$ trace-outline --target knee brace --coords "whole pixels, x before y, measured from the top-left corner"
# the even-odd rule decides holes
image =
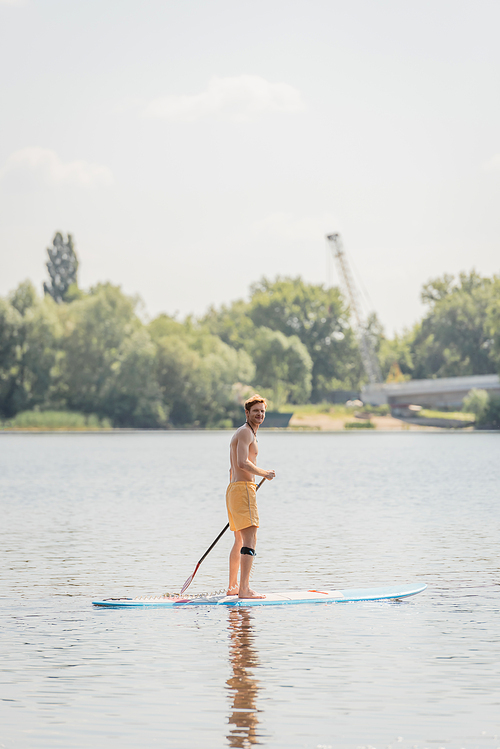
[[[243,546],[242,548],[241,546],[240,553],[241,555],[245,555],[256,556],[256,552],[255,549],[248,547]]]

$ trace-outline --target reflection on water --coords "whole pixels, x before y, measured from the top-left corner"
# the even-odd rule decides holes
[[[500,641],[498,623],[498,539],[500,535],[500,434],[280,434],[262,434],[262,458],[279,470],[279,477],[258,493],[262,520],[255,584],[258,590],[361,587],[422,581],[429,585],[425,593],[396,606],[381,601],[361,604],[240,608],[228,611],[215,607],[169,610],[96,610],[89,604],[94,597],[154,595],[177,588],[226,521],[224,491],[227,469],[228,433],[163,433],[103,435],[0,435],[0,745],[10,749],[135,749],[152,746],[179,749],[264,746],[268,749],[357,749],[363,746],[399,749],[499,749],[498,710]],[[206,559],[190,591],[217,590],[225,583],[231,539],[226,535]]]
[[[252,614],[248,609],[240,608],[235,608],[228,611],[228,626],[230,638],[229,649],[229,656],[233,674],[226,682],[231,702],[230,712],[228,721],[231,727],[227,737],[230,747],[242,749],[251,745],[260,743],[257,736],[258,719],[257,700],[259,689],[259,681],[253,677],[253,671],[259,663],[257,654],[253,646],[254,636],[252,625]]]

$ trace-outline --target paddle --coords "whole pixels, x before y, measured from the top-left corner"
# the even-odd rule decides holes
[[[181,590],[180,594],[183,595],[191,583],[195,576],[197,571],[201,564],[209,553],[217,543],[227,530],[230,527],[228,522],[224,528],[206,551],[200,559],[197,564],[193,573],[188,577]],[[256,487],[256,492],[266,479],[264,477]]]

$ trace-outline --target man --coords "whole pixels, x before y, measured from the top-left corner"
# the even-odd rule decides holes
[[[256,490],[255,475],[271,480],[275,477],[275,471],[261,469],[256,464],[258,451],[257,434],[259,427],[264,420],[267,406],[265,399],[256,394],[245,402],[246,422],[234,434],[230,443],[230,482],[226,494],[226,501],[230,527],[236,537],[230,554],[228,595],[238,595],[240,599],[266,598],[249,588],[249,579],[255,553],[256,539],[259,520],[256,499]],[[238,570],[240,574],[240,581],[238,586]]]

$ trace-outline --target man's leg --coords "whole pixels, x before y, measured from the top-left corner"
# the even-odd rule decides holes
[[[240,530],[242,541],[241,551],[246,552],[240,554],[240,575],[239,598],[265,598],[265,596],[256,593],[250,589],[249,584],[250,575],[253,563],[253,556],[252,551],[255,552],[257,532],[257,526],[251,526]]]
[[[240,560],[241,556],[240,551],[243,544],[241,533],[240,531],[235,531],[234,534],[235,537],[234,544],[230,553],[229,562],[229,584],[228,586],[227,595],[238,595],[239,590],[238,581],[238,574],[240,566]]]

